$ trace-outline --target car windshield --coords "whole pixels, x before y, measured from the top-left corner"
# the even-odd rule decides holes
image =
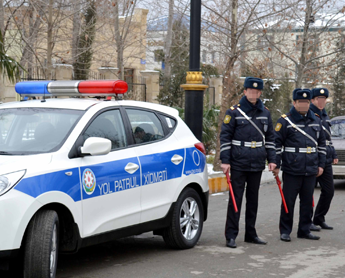
[[[20,155],[44,153],[55,151],[60,148],[84,112],[79,110],[44,108],[17,108],[15,109],[0,109],[0,155]]]
[[[332,137],[338,137],[345,138],[345,119],[340,119],[342,120],[332,120],[331,123],[332,124],[331,129],[331,133]]]

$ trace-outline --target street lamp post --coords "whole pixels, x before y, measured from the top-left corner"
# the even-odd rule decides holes
[[[185,121],[198,140],[202,141],[202,132],[203,110],[203,96],[204,90],[209,86],[202,84],[202,73],[200,70],[200,43],[201,21],[201,0],[191,0],[190,25],[190,43],[189,66],[189,70],[186,77],[187,84],[180,85],[185,91]]]

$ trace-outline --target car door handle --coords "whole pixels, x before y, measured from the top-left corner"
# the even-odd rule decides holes
[[[183,157],[182,157],[179,155],[176,154],[172,157],[171,162],[174,163],[176,165],[177,165],[183,161]]]
[[[131,174],[133,174],[135,172],[139,169],[139,165],[138,165],[134,163],[128,163],[125,167],[125,171]]]

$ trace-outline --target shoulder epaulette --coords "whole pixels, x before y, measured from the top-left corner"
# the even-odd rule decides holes
[[[239,107],[240,105],[240,103],[236,105]]]
[[[287,116],[288,115],[284,114],[280,116],[283,118],[286,118]]]
[[[265,109],[269,110],[266,106]]]
[[[320,115],[319,116],[316,112],[315,114],[316,116],[320,118],[321,118]]]

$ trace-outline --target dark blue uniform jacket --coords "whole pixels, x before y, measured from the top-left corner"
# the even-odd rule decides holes
[[[331,135],[330,137],[331,132],[330,127],[331,127],[331,123],[330,118],[329,118],[325,109],[321,110],[317,108],[314,104],[311,104],[310,107],[311,110],[318,115],[319,115],[322,121],[322,125],[326,128],[328,132],[325,132],[325,134],[326,140],[331,141]],[[327,148],[326,165],[332,164],[333,160],[337,158],[336,152],[333,146],[334,145],[327,145],[326,148]]]
[[[278,121],[275,130],[275,141],[277,153],[277,167],[280,168],[281,161],[282,159],[282,171],[283,171],[292,175],[304,175],[308,176],[317,174],[318,170],[318,167],[324,168],[326,160],[326,144],[325,133],[322,128],[321,120],[309,109],[306,116],[300,115],[293,107],[287,115],[292,122],[293,123],[310,135],[318,142],[318,146],[311,140],[291,126],[289,122],[282,117]],[[299,148],[313,147],[317,149],[317,152],[308,153],[292,152],[285,152],[282,147]]]
[[[232,169],[242,171],[261,171],[265,168],[266,158],[270,164],[275,162],[275,156],[274,133],[270,112],[264,106],[261,100],[259,98],[255,106],[249,102],[245,96],[240,100],[239,104],[232,107],[226,111],[226,115],[222,127],[220,137],[220,158],[223,164],[231,164]],[[266,144],[261,147],[252,148],[243,146],[245,141],[246,143],[253,142],[253,146],[255,146],[255,142],[263,142],[263,137],[255,127],[247,120],[243,116],[237,109],[238,107],[258,126],[265,136],[265,140]],[[239,146],[232,144],[232,140],[241,141],[241,146]]]

